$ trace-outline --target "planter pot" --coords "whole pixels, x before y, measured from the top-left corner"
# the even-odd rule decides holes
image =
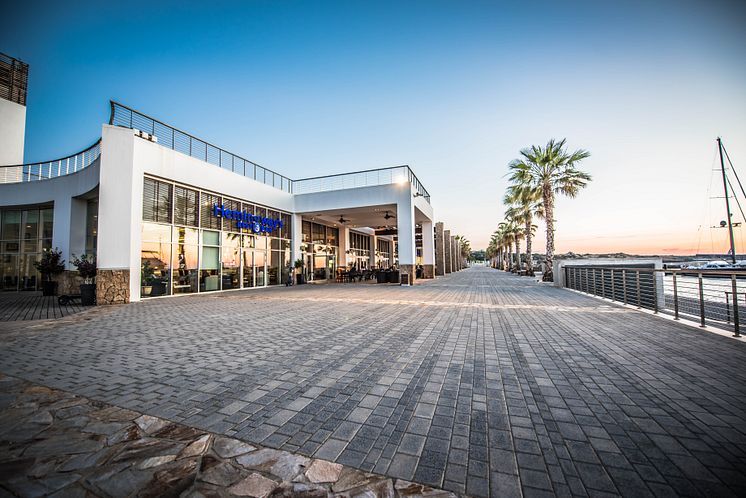
[[[55,296],[57,292],[57,288],[58,284],[56,281],[42,281],[42,288],[43,296]]]
[[[378,283],[385,283],[387,274],[385,272],[379,271],[376,276],[377,282]]]
[[[295,276],[296,280],[296,285],[299,285],[307,283],[305,281],[304,275],[300,274],[296,274]]]
[[[152,292],[152,286],[141,286],[141,297],[146,296],[150,296]]]
[[[82,306],[91,306],[95,304],[96,292],[96,284],[80,284],[81,302]]]

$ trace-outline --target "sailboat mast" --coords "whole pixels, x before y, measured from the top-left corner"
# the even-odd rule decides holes
[[[720,137],[717,138],[718,145],[724,189],[727,215],[727,224],[729,232],[731,260],[734,265],[736,262],[736,256],[735,247],[730,208],[726,174],[724,164],[723,153],[723,149]]]

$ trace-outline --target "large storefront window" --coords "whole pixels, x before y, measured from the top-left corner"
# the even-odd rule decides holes
[[[392,251],[392,242],[386,239],[378,238],[376,242],[377,246],[376,255],[376,261],[379,268],[387,268],[391,267],[393,262]]]
[[[303,236],[303,242],[301,246],[303,253],[305,276],[307,280],[325,280],[333,277],[336,274],[339,233],[338,228],[325,226],[320,224],[304,221],[302,226]]]
[[[370,264],[371,248],[371,237],[368,235],[350,231],[350,249],[348,250],[350,265],[359,270],[369,269],[368,268]]]
[[[39,290],[41,279],[33,264],[41,258],[42,253],[52,247],[53,221],[53,208],[34,208],[21,210],[0,210],[0,290],[10,291],[25,290]]]
[[[290,215],[210,193],[146,177],[144,190],[141,271],[142,297],[279,285],[286,274],[281,266],[290,264],[290,242],[281,237],[291,235]],[[276,228],[267,235],[252,234],[254,230],[238,224],[256,215],[274,220],[282,219],[284,227]],[[226,215],[215,214],[221,210],[226,210]]]

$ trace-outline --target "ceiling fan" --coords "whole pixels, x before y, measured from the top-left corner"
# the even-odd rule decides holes
[[[340,215],[340,217],[338,221],[339,223],[343,224],[349,221],[351,220],[349,220],[344,218],[343,215]]]
[[[388,209],[385,213],[384,218],[387,220],[393,218],[397,217],[396,216],[389,213]]]

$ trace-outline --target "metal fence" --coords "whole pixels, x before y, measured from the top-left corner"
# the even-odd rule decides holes
[[[96,161],[101,156],[101,138],[94,143],[94,144],[82,151],[67,157],[50,161],[18,165],[0,166],[0,183],[15,183],[36,181],[49,179],[74,173],[86,168]]]
[[[716,270],[668,270],[648,268],[581,266],[569,265],[564,267],[564,283],[565,287],[622,303],[672,315],[676,319],[683,317],[699,321],[701,326],[709,325],[731,330],[740,338],[740,314],[746,305],[746,271]]]
[[[233,172],[289,193],[292,192],[292,181],[288,178],[241,157],[231,153],[119,103],[111,101],[111,111],[109,124],[139,130],[155,136],[158,144]]]
[[[0,98],[8,100],[24,106],[26,105],[28,78],[28,64],[0,52]]]
[[[367,170],[358,172],[337,174],[303,179],[293,181],[293,193],[300,194],[362,187],[395,184],[410,182],[418,195],[422,197],[429,203],[430,195],[408,165],[391,167]]]

